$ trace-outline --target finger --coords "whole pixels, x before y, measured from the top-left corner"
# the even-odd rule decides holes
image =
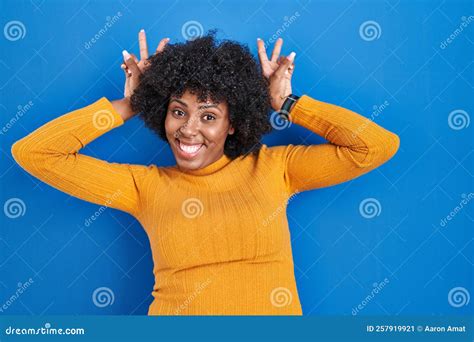
[[[293,74],[294,70],[294,64],[295,63],[291,64],[287,70],[288,74],[290,74],[290,76]]]
[[[122,51],[125,62],[126,66],[127,66],[129,71],[133,74],[134,74],[138,75],[140,72],[139,67],[138,69],[137,61],[135,56],[130,54],[125,50]]]
[[[283,42],[283,40],[282,38],[278,38],[276,42],[272,53],[271,60],[272,62],[276,62],[280,54]]]
[[[129,94],[128,95],[128,90],[130,86],[130,84],[131,74],[127,74],[129,73],[125,70],[124,69],[125,73],[125,78],[124,91],[124,95],[126,98]]]
[[[123,64],[122,63],[121,68],[124,72],[126,77],[131,75],[131,72],[125,64]]]
[[[139,62],[137,58],[134,54],[127,54],[131,57],[129,58],[133,58],[133,59],[137,65]],[[128,65],[126,63],[125,55],[123,52],[123,63],[120,65],[124,65],[126,69],[128,69]],[[124,51],[126,51],[125,49]]]
[[[295,56],[295,52],[291,52],[289,56],[284,59],[281,60],[281,65],[280,63],[279,67],[275,73],[276,77],[277,76],[283,77],[288,74],[288,70],[293,63]]]
[[[137,57],[132,53],[133,54],[128,53],[127,50],[123,50],[126,51],[126,53],[126,54],[122,51],[123,55],[123,59],[124,57],[123,61],[125,62],[123,62],[125,65],[126,60],[126,56],[127,53],[127,57],[128,56],[132,57],[137,64],[139,63],[139,61]]]
[[[126,78],[129,78],[127,77],[131,76],[131,72],[130,71],[124,63],[123,65],[122,63],[121,68],[124,72]]]
[[[167,43],[169,42],[170,38],[165,38],[161,40],[157,47],[156,52],[157,53],[158,53],[162,52]]]
[[[130,69],[126,63],[125,60],[125,54],[123,54],[124,56],[124,61],[121,66],[120,66],[122,69],[122,65],[124,66],[125,76],[132,76],[132,73]],[[127,55],[131,57],[129,58],[133,58],[138,67],[138,60],[137,56],[136,56],[132,53]]]
[[[135,63],[139,64],[137,63],[139,63],[139,59],[132,53],[133,54],[130,54],[133,59],[134,59]]]
[[[139,33],[139,44],[140,56],[140,60],[146,60],[148,57],[148,49],[147,45],[146,36],[144,29],[141,29]]]
[[[278,63],[279,65],[284,62],[284,61],[286,58],[286,56],[282,55],[278,58]],[[288,70],[293,70],[294,68],[294,64],[295,66],[294,62],[289,66]]]
[[[258,54],[261,64],[268,61],[268,57],[266,51],[264,41],[259,38],[257,38],[257,42]]]

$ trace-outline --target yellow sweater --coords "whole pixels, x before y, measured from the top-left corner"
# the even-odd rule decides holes
[[[328,143],[313,145],[263,146],[257,156],[250,155],[232,160],[225,156],[205,168],[193,171],[182,172],[176,166],[166,167],[110,163],[77,152],[87,144],[125,122],[105,97],[85,107],[68,113],[49,122],[12,145],[12,154],[21,167],[47,184],[78,198],[124,211],[136,217],[148,235],[153,257],[155,282],[152,294],[154,299],[148,310],[148,315],[301,315],[302,311],[295,282],[291,243],[285,208],[290,197],[299,192],[334,185],[360,176],[384,163],[394,155],[400,145],[398,136],[360,115],[344,108],[319,101],[304,94],[290,112],[290,121],[303,126],[326,139]]]

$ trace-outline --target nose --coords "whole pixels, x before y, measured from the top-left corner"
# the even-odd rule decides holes
[[[196,118],[192,117],[182,125],[179,130],[183,136],[191,137],[192,136],[196,136],[199,130],[199,122]]]

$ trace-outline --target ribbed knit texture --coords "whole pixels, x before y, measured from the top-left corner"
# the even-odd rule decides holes
[[[148,310],[148,315],[301,315],[302,311],[296,286],[290,236],[286,213],[286,206],[290,197],[299,192],[334,185],[357,177],[370,171],[390,159],[399,147],[399,137],[360,115],[344,108],[319,101],[304,94],[292,109],[289,121],[301,125],[326,139],[328,143],[313,145],[293,145],[270,147],[263,145],[258,155],[243,156],[231,161],[226,155],[201,170],[182,172],[176,166],[166,167],[112,163],[78,153],[86,144],[125,122],[105,96],[88,106],[63,115],[49,122],[12,145],[12,153],[17,163],[28,172],[51,186],[81,199],[125,211],[136,217],[148,235],[153,256],[155,283],[152,294],[154,299]]]

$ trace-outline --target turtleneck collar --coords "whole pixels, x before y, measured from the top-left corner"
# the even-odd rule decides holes
[[[201,176],[208,175],[214,173],[218,171],[224,167],[232,161],[233,160],[224,154],[219,158],[219,159],[212,163],[202,168],[194,170],[189,170],[183,171],[179,169],[177,165],[174,167],[178,170],[182,172],[187,174]]]

